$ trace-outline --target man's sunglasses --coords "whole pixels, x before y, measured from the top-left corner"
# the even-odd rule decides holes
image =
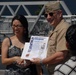
[[[51,16],[53,16],[54,13],[50,12],[52,13],[44,14],[44,15],[47,19],[48,14]]]

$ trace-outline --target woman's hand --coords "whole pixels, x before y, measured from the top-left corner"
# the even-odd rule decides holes
[[[22,67],[27,67],[32,63],[28,60],[23,60],[22,63],[18,64]]]
[[[24,66],[29,66],[31,63],[29,60],[24,60]]]
[[[14,61],[18,64],[16,65],[23,65],[24,64],[23,61],[25,61],[18,56],[14,56],[16,57],[13,57]]]
[[[18,66],[22,67],[26,67],[30,65],[32,63],[28,60],[26,60],[19,58],[21,57],[14,57],[17,59],[16,62]]]

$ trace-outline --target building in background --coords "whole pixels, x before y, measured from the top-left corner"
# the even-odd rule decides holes
[[[76,14],[76,10],[73,8],[76,7],[76,0],[61,0],[59,1],[64,1],[68,7],[70,11],[71,11],[73,15]],[[58,1],[56,0],[0,0],[0,2],[16,2],[20,1],[20,2],[33,1]]]

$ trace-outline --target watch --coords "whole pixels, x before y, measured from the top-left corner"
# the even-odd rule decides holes
[[[41,59],[40,64],[41,66],[45,66],[44,65],[42,61]]]

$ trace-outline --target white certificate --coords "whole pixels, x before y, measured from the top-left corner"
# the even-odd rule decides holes
[[[45,58],[47,53],[47,49],[48,37],[40,36],[31,36],[30,43],[26,44],[28,43],[25,43],[24,50],[23,50],[21,58],[24,59],[32,60],[30,59],[34,58],[41,58],[41,59]]]

